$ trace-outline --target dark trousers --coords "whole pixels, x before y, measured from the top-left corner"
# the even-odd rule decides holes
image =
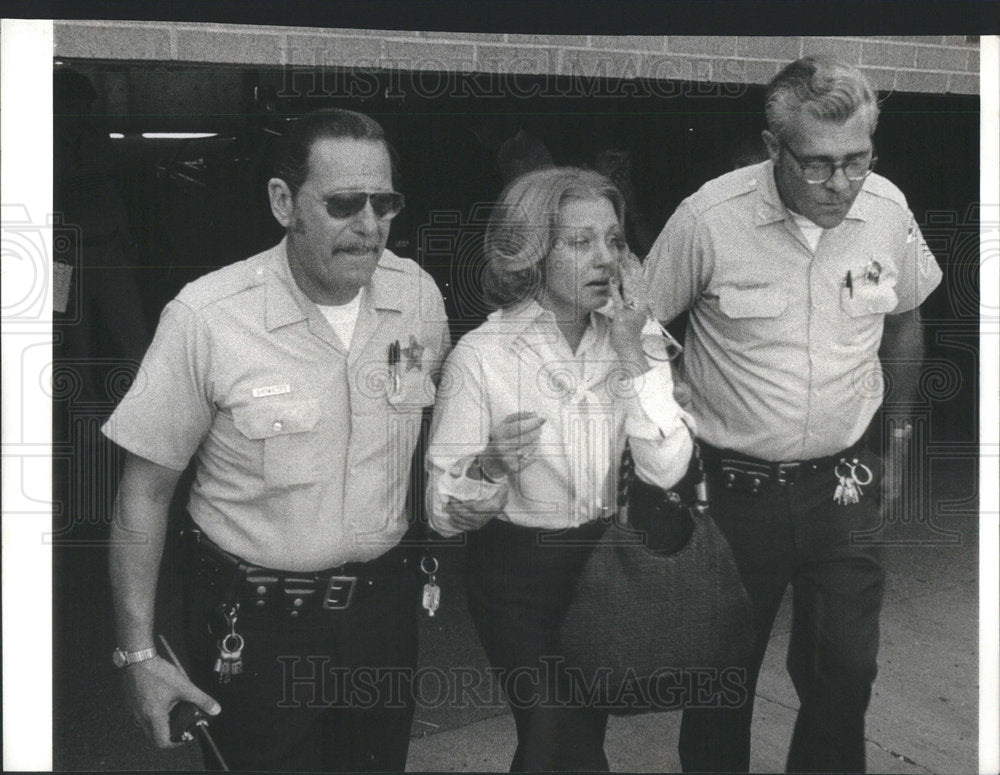
[[[311,772],[361,772],[404,771],[414,709],[412,681],[417,659],[418,577],[413,560],[399,546],[371,564],[348,609],[327,611],[316,605],[302,608],[296,617],[290,614],[294,599],[282,594],[258,609],[254,589],[240,583],[235,589],[240,606],[235,631],[244,637],[243,673],[221,685],[212,669],[219,652],[218,641],[228,630],[218,608],[234,595],[229,574],[202,558],[187,583],[187,643],[194,682],[220,702],[223,712],[210,722],[210,730],[231,770]],[[206,768],[218,769],[211,754],[205,750]]]
[[[789,772],[864,772],[864,718],[877,669],[878,621],[884,586],[884,574],[877,549],[852,544],[852,531],[871,529],[878,524],[880,468],[877,456],[860,452],[859,457],[875,474],[858,504],[842,506],[832,500],[837,481],[831,469],[807,474],[793,484],[772,485],[756,495],[727,489],[720,475],[708,472],[713,515],[729,541],[755,611],[755,644],[748,663],[748,701],[739,708],[685,710],[682,721],[679,749],[684,772],[748,772],[754,690],[777,610],[789,582],[793,589],[793,618],[787,665],[799,698],[800,706],[786,765]]]
[[[557,533],[520,527],[495,518],[480,530],[467,534],[467,591],[472,618],[491,665],[497,669],[515,720],[519,742],[510,768],[512,772],[533,772],[567,770],[608,771],[608,763],[603,748],[608,713],[574,704],[567,677],[560,668],[559,625],[571,599],[573,584],[604,526],[596,523]]]

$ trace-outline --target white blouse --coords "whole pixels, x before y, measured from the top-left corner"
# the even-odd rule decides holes
[[[559,529],[581,525],[615,510],[619,461],[628,437],[638,477],[666,489],[685,474],[692,454],[693,419],[674,401],[670,364],[661,360],[644,373],[630,372],[620,361],[610,342],[610,321],[600,312],[595,312],[575,355],[558,328],[554,316],[531,299],[514,307],[494,312],[482,326],[464,336],[447,359],[439,386],[427,462],[430,479],[426,498],[431,526],[445,537],[461,532],[451,521],[446,506],[452,500],[468,503],[490,501],[505,504],[496,516],[522,526]],[[546,420],[529,466],[497,483],[471,478],[467,470],[488,443],[491,428],[510,414],[531,410]],[[643,333],[659,332],[654,322]]]

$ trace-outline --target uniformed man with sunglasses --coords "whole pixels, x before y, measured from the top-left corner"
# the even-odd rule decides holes
[[[391,151],[381,127],[368,116],[334,108],[298,118],[280,140],[268,189],[272,213],[287,232],[278,246],[190,283],[165,309],[137,379],[103,431],[127,452],[111,539],[110,566],[118,639],[114,659],[123,671],[134,716],[159,746],[169,746],[168,711],[181,700],[193,703],[212,716],[210,731],[230,768],[242,770],[325,771],[403,771],[414,706],[409,680],[415,668],[419,577],[406,534],[408,481],[423,408],[434,402],[434,374],[450,342],[442,298],[431,277],[416,265],[385,250],[391,220],[405,205],[395,188]],[[190,680],[158,652],[154,634],[154,602],[171,498],[180,475],[193,457],[197,468],[188,503],[185,621]]]
[[[683,368],[709,479],[713,514],[729,540],[755,608],[756,640],[746,668],[746,701],[720,709],[690,708],[684,712],[679,747],[684,771],[747,772],[750,759],[750,732],[756,681],[778,607],[789,583],[794,591],[792,629],[787,664],[801,703],[786,764],[790,772],[859,772],[865,769],[864,718],[875,674],[884,574],[876,546],[884,511],[897,505],[912,427],[904,417],[877,414],[883,399],[883,367],[890,371],[895,406],[906,406],[914,398],[923,349],[916,309],[941,280],[942,272],[928,249],[900,190],[873,171],[878,107],[875,91],[857,68],[823,57],[807,57],[787,65],[767,87],[765,142],[770,160],[712,179],[677,208],[652,249],[644,268],[657,316],[666,321],[690,309]],[[870,424],[884,440],[886,466],[865,444]]]

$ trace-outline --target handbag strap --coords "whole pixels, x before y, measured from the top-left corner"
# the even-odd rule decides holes
[[[635,475],[634,468],[634,463],[631,452],[629,443],[627,439],[622,453],[617,484],[617,492],[616,503],[619,513],[624,513],[627,503],[629,487],[632,480]]]
[[[628,523],[627,515],[628,495],[630,486],[636,477],[635,466],[628,440],[627,439],[622,454],[619,469],[616,503],[623,525]],[[709,497],[703,459],[697,439],[692,435],[692,442],[693,446],[692,459],[697,467],[698,477],[695,483],[695,500],[694,507],[701,513],[705,513],[709,506]]]
[[[697,463],[699,475],[695,485],[695,509],[701,514],[707,513],[709,508],[709,496],[707,478],[705,472],[704,462],[697,439],[692,436],[693,450],[693,456]]]

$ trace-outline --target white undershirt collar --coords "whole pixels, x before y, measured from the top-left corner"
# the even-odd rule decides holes
[[[362,288],[352,300],[342,305],[316,305],[320,311],[328,321],[345,348],[349,351],[360,310],[360,304],[364,291]]]

